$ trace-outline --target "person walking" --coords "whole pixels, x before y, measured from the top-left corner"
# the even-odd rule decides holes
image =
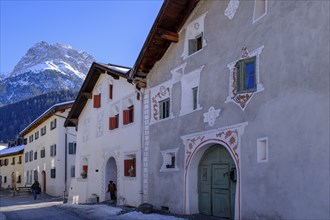
[[[114,182],[110,180],[108,186],[108,191],[106,192],[110,192],[110,197],[112,202],[113,200],[113,203],[116,199],[116,194],[117,188],[116,190],[116,185],[117,184],[113,183]]]
[[[36,180],[35,181],[32,185],[31,188],[33,193],[34,199],[35,201],[37,198],[37,194],[40,193],[41,189],[39,182]]]

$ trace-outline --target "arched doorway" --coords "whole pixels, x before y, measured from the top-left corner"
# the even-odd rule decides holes
[[[234,218],[235,201],[236,183],[237,175],[235,163],[227,149],[221,145],[215,144],[208,148],[204,153],[200,160],[198,167],[198,202],[199,212],[202,214],[213,216],[228,218]]]
[[[112,157],[110,157],[107,162],[106,164],[105,173],[105,192],[107,192],[108,188],[109,181],[112,180],[117,186],[117,167],[115,159]],[[105,193],[105,200],[110,200],[110,193]]]
[[[46,192],[46,172],[44,171],[42,171],[41,175],[42,173],[42,190],[45,194]]]
[[[16,177],[15,172],[12,172],[11,177],[11,183],[12,189],[15,189],[16,187]]]

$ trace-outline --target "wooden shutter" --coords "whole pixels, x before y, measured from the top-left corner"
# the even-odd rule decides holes
[[[136,173],[135,168],[135,158],[131,158],[133,159],[128,159],[124,160],[124,176],[130,176],[129,172],[128,172],[131,167],[131,165],[134,169],[134,177],[135,175],[135,171]]]
[[[97,95],[94,95],[93,102],[94,100],[94,108],[100,108],[101,106],[101,94]]]
[[[134,105],[133,105],[129,107],[129,123],[135,122],[134,121]]]
[[[88,166],[87,165],[83,165],[83,170],[86,174],[88,171]]]
[[[129,123],[129,110],[127,109],[128,110],[123,110],[123,124],[125,125]]]
[[[116,127],[116,117],[110,117],[109,120],[109,130],[114,130]]]
[[[109,98],[112,99],[113,99],[113,85],[111,84],[109,84]]]
[[[197,50],[197,40],[195,39],[190,39],[188,42],[188,55],[190,55],[196,52]]]

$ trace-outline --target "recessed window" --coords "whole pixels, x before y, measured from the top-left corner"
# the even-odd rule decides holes
[[[33,142],[33,135],[30,135],[29,138],[29,143]]]
[[[45,157],[45,148],[43,147],[40,151],[40,157],[43,158]]]
[[[198,87],[193,87],[195,88],[192,88],[193,104],[193,110],[196,110],[198,106],[198,99],[197,101],[198,97]]]
[[[55,118],[52,122],[51,120],[50,130],[52,130],[56,128],[56,120]]]
[[[15,165],[15,156],[14,158],[13,156],[11,165]]]
[[[51,178],[56,178],[56,170],[57,169],[53,168],[51,170]]]
[[[38,181],[38,171],[36,170],[35,169],[33,173],[34,173],[33,177],[34,175],[34,181]]]
[[[82,167],[82,171],[81,176],[83,179],[86,179],[88,175],[88,165],[83,165]]]
[[[46,133],[46,126],[45,126],[41,128],[41,136],[45,135]]]
[[[22,162],[22,156],[19,156],[18,163],[19,164],[23,163]]]
[[[34,152],[34,160],[37,160],[37,152],[38,151]]]
[[[3,160],[1,158],[0,160],[0,166],[4,165],[3,164]]]
[[[35,139],[36,141],[39,137],[39,131],[35,132]]]
[[[173,149],[162,151],[161,152],[163,158],[163,162],[162,166],[160,170],[161,172],[166,171],[178,171],[177,160],[177,156],[178,148],[174,149]]]
[[[70,172],[71,176],[70,174],[71,177],[75,177],[75,166],[73,166],[75,165],[71,166]]]
[[[73,155],[76,154],[76,143],[74,142],[70,143],[69,144],[69,154]]]
[[[169,98],[164,100],[163,100],[159,102],[159,117],[160,119],[164,119],[169,117],[170,109],[170,100]]]
[[[56,144],[52,145],[50,147],[50,155],[51,157],[55,157],[56,155]]]
[[[267,0],[255,0],[254,13],[253,19],[253,23],[255,22],[261,18],[266,15],[267,11]]]
[[[135,154],[131,155],[126,155],[126,159],[124,161],[124,176],[133,177],[137,176],[136,175],[136,161]]]
[[[4,159],[4,165],[7,166],[9,162],[9,160],[8,159]]]
[[[244,59],[237,62],[235,66],[236,67],[237,75],[237,92],[239,93],[248,92],[252,92],[256,90],[256,57],[252,57],[250,58]]]
[[[27,151],[25,154],[25,162],[26,164],[29,160],[29,153]]]
[[[7,178],[8,177],[4,176],[4,183],[7,183]]]
[[[29,153],[29,161],[33,161],[33,152],[32,149]]]
[[[268,138],[261,138],[257,140],[257,162],[268,162]]]
[[[193,39],[190,39],[189,42],[189,50],[188,55],[190,55],[202,49],[203,47],[203,33],[201,33],[201,34],[197,36]]]
[[[113,84],[109,84],[109,99],[113,99]]]
[[[96,108],[100,108],[101,106],[101,94],[97,94],[99,95],[94,95],[93,98],[93,107]]]

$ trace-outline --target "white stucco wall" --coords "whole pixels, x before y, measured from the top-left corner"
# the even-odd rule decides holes
[[[116,163],[117,171],[117,178],[112,180],[117,184],[118,196],[118,204],[125,204],[133,206],[138,206],[141,202],[141,118],[141,100],[137,100],[137,94],[133,85],[128,83],[126,79],[122,78],[115,80],[110,76],[102,73],[93,90],[93,94],[101,94],[101,108],[93,108],[93,99],[89,99],[79,117],[78,131],[77,136],[76,180],[72,182],[70,189],[69,202],[76,203],[82,203],[91,202],[93,197],[98,196],[100,201],[109,200],[109,193],[107,193],[107,187],[111,174],[111,169],[107,163],[110,158],[114,158]],[[129,155],[135,155],[136,159],[136,177],[128,177],[124,176],[124,160]],[[128,104],[128,99],[130,99],[129,103],[134,105],[134,122],[123,126],[123,110]],[[109,130],[109,117],[113,116],[113,112],[118,110],[119,114],[119,128],[113,130]],[[88,174],[86,179],[81,178],[82,167],[88,160]],[[113,84],[113,99],[109,99],[109,83]],[[116,110],[115,106],[119,107]]]
[[[29,151],[37,152],[37,160],[34,160],[26,162],[24,157],[24,168],[25,184],[30,185],[34,183],[33,174],[34,170],[38,170],[38,180],[41,186],[43,190],[44,184],[42,174],[43,170],[46,174],[46,193],[53,196],[63,196],[64,190],[69,188],[71,182],[70,167],[75,164],[75,156],[68,155],[67,160],[67,183],[65,188],[65,155],[66,133],[67,135],[67,144],[71,142],[75,142],[75,130],[72,128],[64,128],[64,122],[69,110],[68,108],[65,112],[56,112],[57,115],[53,115],[46,120],[36,128],[31,131],[24,136],[28,141],[25,147],[24,153],[31,152]],[[35,131],[39,131],[39,138],[29,143],[29,136],[31,135],[35,136]],[[56,144],[56,156],[52,157],[50,155],[50,146]],[[56,128],[50,131],[50,124],[56,117],[57,123]],[[51,169],[55,167],[56,169],[56,174],[55,178],[51,178]],[[46,134],[42,136],[40,131],[43,126],[46,126]],[[32,171],[32,182],[27,177],[27,171]],[[45,157],[41,159],[41,149],[45,147]],[[58,115],[63,117],[56,116]]]

